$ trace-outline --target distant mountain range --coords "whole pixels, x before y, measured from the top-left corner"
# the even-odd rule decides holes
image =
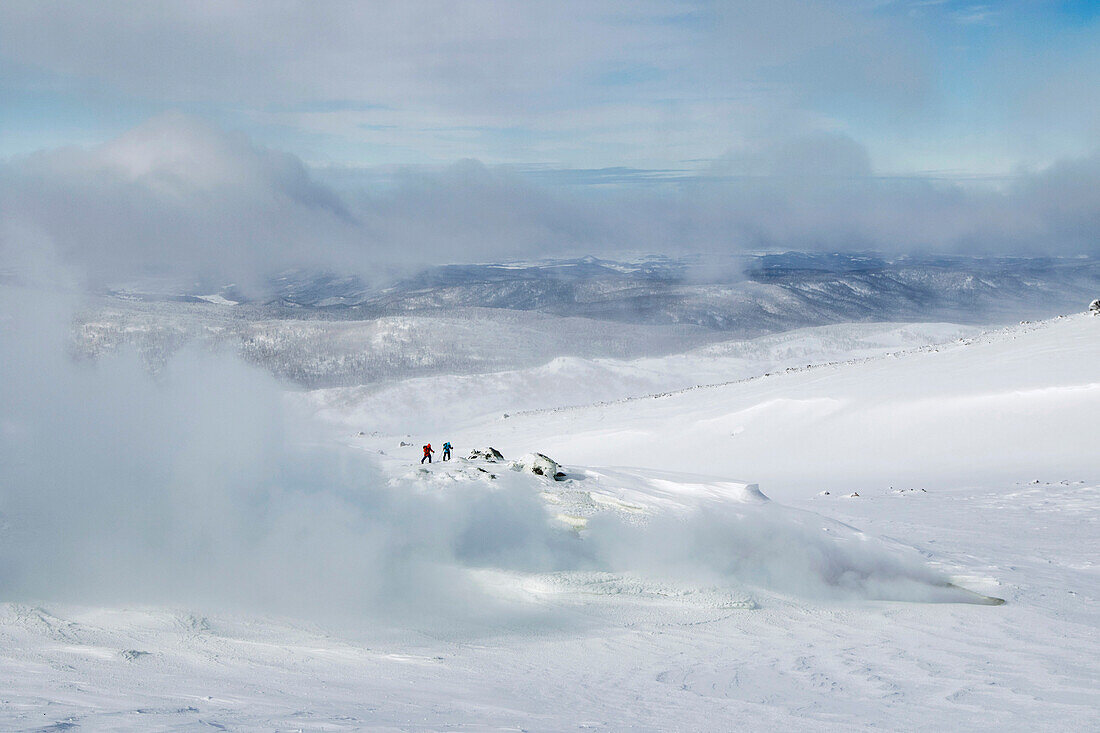
[[[460,308],[495,308],[645,325],[687,324],[740,336],[760,335],[797,327],[856,321],[949,321],[963,323],[1000,323],[1023,318],[1038,318],[1083,308],[1100,294],[1100,261],[1090,259],[950,256],[908,256],[892,258],[869,254],[787,252],[779,253],[677,258],[656,256],[627,261],[585,258],[513,263],[434,266],[384,287],[372,286],[359,277],[296,270],[271,278],[259,296],[246,294],[235,287],[176,289],[134,286],[110,290],[114,298],[246,306],[256,317],[367,320],[386,316],[423,314]]]

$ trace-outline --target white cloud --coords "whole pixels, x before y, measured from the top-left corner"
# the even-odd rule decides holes
[[[334,265],[348,264],[364,233],[334,192],[314,182],[306,168],[292,155],[256,147],[242,135],[226,133],[183,115],[168,115],[149,122],[108,143],[89,149],[65,148],[32,155],[0,167],[0,190],[7,205],[2,215],[5,233],[0,247],[9,261],[40,241],[49,241],[60,258],[95,282],[136,274],[164,273],[184,277],[212,276],[247,281],[266,272],[299,264]]]
[[[143,104],[191,107],[250,121],[258,129],[294,129],[301,150],[309,152],[310,135],[335,136],[334,148],[317,156],[338,163],[340,146],[368,145],[373,162],[441,162],[474,156],[492,162],[546,161],[570,166],[659,164],[714,155],[741,135],[785,121],[786,126],[813,124],[823,116],[814,100],[855,97],[872,104],[908,104],[928,85],[929,65],[905,30],[888,19],[870,17],[862,8],[825,2],[719,3],[650,0],[625,7],[613,2],[514,3],[502,1],[380,3],[249,3],[232,1],[161,4],[18,2],[0,6],[0,56],[17,82],[78,95],[104,95]],[[517,147],[507,133],[516,130],[556,132],[569,139],[525,139]],[[455,129],[480,130],[479,140],[464,139]]]
[[[972,3],[844,2],[826,0],[716,3],[673,0],[520,3],[492,0],[451,3],[417,0],[403,3],[190,1],[154,4],[111,1],[89,4],[15,1],[0,5],[0,94],[37,99],[22,123],[8,123],[4,134],[14,140],[60,139],[88,139],[60,121],[70,109],[99,109],[94,126],[115,113],[183,108],[240,127],[259,139],[292,150],[310,162],[332,164],[444,163],[471,157],[490,163],[542,163],[564,167],[676,167],[688,160],[707,159],[771,130],[779,137],[822,131],[844,131],[869,143],[877,160],[904,163],[906,172],[964,165],[969,173],[1002,173],[1017,164],[1045,164],[1096,146],[1095,68],[1098,24],[1060,22],[1056,5],[1014,2],[997,6],[995,25],[960,25],[955,17],[987,17],[986,6]],[[45,98],[56,111],[33,106]]]
[[[919,177],[878,177],[860,143],[836,133],[750,140],[714,163],[703,175],[674,178],[659,185],[591,187],[542,185],[514,170],[467,161],[445,167],[396,169],[385,187],[342,185],[340,194],[322,183],[293,155],[257,147],[241,134],[227,133],[180,114],[153,120],[109,143],[89,149],[67,148],[37,154],[0,166],[0,193],[7,205],[0,215],[0,266],[25,270],[62,263],[94,284],[147,275],[169,275],[188,283],[197,279],[255,285],[282,269],[299,266],[376,275],[397,269],[414,270],[430,264],[631,251],[674,253],[736,250],[741,248],[922,250],[1048,254],[1097,253],[1100,209],[1100,156],[1070,160],[1038,172],[1022,173],[1000,188],[978,187]]]

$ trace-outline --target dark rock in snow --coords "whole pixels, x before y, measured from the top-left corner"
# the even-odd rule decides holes
[[[534,453],[523,456],[514,466],[517,470],[526,470],[537,475],[548,477],[558,481],[563,480],[567,477],[561,467],[557,462],[545,455],[540,453]]]

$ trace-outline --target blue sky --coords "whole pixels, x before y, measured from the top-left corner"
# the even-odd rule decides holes
[[[846,135],[866,147],[876,174],[994,179],[1094,152],[1100,139],[1100,3],[1080,1],[970,2],[926,0],[748,3],[653,0],[634,3],[235,3],[9,2],[0,7],[0,156],[14,156],[40,149],[105,142],[157,114],[179,110],[296,155],[314,166],[441,165],[464,159],[538,169],[645,169],[701,171],[712,162],[783,139],[825,132]]]

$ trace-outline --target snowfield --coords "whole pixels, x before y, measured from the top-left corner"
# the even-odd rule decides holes
[[[898,350],[975,336],[981,329],[951,324],[875,324],[845,324],[801,329],[755,339],[724,341],[678,354],[630,359],[557,357],[535,368],[458,375],[454,374],[383,382],[355,387],[314,390],[305,396],[309,405],[318,408],[324,418],[363,429],[396,433],[444,431],[484,417],[495,419],[506,413],[574,406],[744,379],[781,369],[874,356]]]
[[[1097,321],[1084,314],[1037,323],[1028,323],[949,343],[888,352],[877,357],[791,367],[739,382],[650,395],[609,404],[556,409],[492,419],[457,432],[454,444],[486,440],[508,453],[537,442],[546,452],[568,462],[639,466],[750,477],[777,497],[799,497],[822,490],[836,492],[890,487],[948,487],[996,482],[1005,486],[1022,479],[1091,479],[1100,467],[1100,454],[1090,436],[1100,409],[1100,341]]]
[[[1100,728],[1100,455],[1093,436],[1100,409],[1100,319],[1079,315],[983,333],[946,325],[844,325],[710,346],[673,356],[632,359],[566,359],[519,370],[290,394],[285,449],[218,452],[236,430],[271,424],[270,415],[225,413],[223,404],[263,399],[246,374],[223,392],[176,399],[202,414],[203,433],[172,435],[186,456],[217,455],[219,469],[150,499],[136,492],[89,529],[80,511],[13,491],[0,506],[6,538],[0,548],[7,602],[0,606],[0,728],[16,730],[110,729],[115,730],[730,730],[747,726],[781,730],[1090,730]],[[455,461],[420,464],[420,445],[454,443]],[[561,463],[562,481],[530,471],[535,451]],[[6,418],[4,433],[19,441],[27,408]],[[83,557],[94,548],[118,563],[102,568]],[[491,445],[505,459],[466,458]],[[164,540],[182,531],[194,543]],[[156,528],[139,527],[156,510]]]

